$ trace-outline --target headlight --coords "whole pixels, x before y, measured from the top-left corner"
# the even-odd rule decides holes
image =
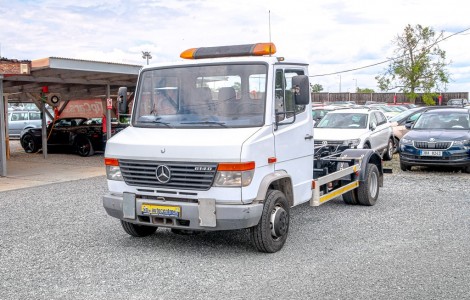
[[[244,187],[249,185],[253,179],[255,164],[254,162],[250,162],[246,163],[219,163],[213,186],[220,187]]]
[[[119,165],[118,159],[110,158],[105,158],[106,172],[107,178],[108,180],[123,181],[123,179],[121,171]]]
[[[120,168],[119,166],[106,166],[106,171],[107,179],[112,180],[119,181],[123,181],[123,179]]]
[[[463,146],[468,145],[470,144],[470,140],[460,140],[452,142],[456,145],[465,145]]]
[[[409,139],[405,138],[403,138],[400,140],[400,144],[404,145],[408,145],[412,144],[413,141]]]
[[[357,147],[360,143],[361,140],[359,139],[352,139],[350,140],[345,140],[343,143],[344,146],[349,146],[349,148],[357,148]]]

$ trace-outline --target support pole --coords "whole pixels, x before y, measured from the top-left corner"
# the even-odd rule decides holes
[[[5,113],[6,101],[4,101],[3,90],[3,75],[0,74],[0,130],[0,176],[4,176],[3,177],[7,176],[7,172],[6,149],[6,144],[5,133],[7,129],[5,125],[6,125],[5,118]]]
[[[43,98],[46,96],[41,96],[41,100],[40,102],[41,108],[42,128],[42,133],[41,131],[42,139],[42,150],[44,159],[48,158],[47,157],[48,152],[47,149],[48,149],[47,144],[47,130],[46,111],[45,102]]]
[[[106,136],[106,140],[109,140],[111,137],[111,109],[106,109],[106,130],[107,128]],[[107,90],[106,97],[108,100],[111,96],[110,95],[110,86],[111,85],[107,84],[106,89]]]

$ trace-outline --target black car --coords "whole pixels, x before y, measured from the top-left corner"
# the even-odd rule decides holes
[[[406,124],[411,130],[401,138],[399,147],[400,167],[404,171],[410,170],[412,166],[442,166],[457,167],[461,168],[468,173],[470,173],[470,109],[449,107],[444,109],[434,109],[423,112],[414,125]]]
[[[103,132],[101,118],[60,118],[47,125],[47,143],[48,149],[56,149],[72,151],[77,153],[81,156],[89,156],[93,155],[95,151],[103,151],[105,147],[106,136]],[[42,148],[42,141],[41,128],[32,128],[23,131],[20,137],[20,141],[23,148],[27,153],[35,153]],[[112,124],[112,134],[116,133],[128,126],[127,124]]]

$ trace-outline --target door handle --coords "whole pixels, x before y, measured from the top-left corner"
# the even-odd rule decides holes
[[[307,134],[304,139],[306,140],[310,140],[313,139],[313,135]]]

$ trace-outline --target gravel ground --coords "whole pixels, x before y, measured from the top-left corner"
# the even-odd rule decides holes
[[[469,174],[422,169],[410,172],[402,172],[394,169],[394,173],[386,175],[377,204],[373,207],[351,206],[344,204],[339,197],[319,207],[309,207],[307,203],[291,209],[291,227],[286,245],[280,252],[272,254],[257,253],[252,246],[245,230],[209,233],[192,236],[174,235],[167,229],[159,229],[155,235],[144,238],[133,238],[124,233],[117,220],[106,215],[101,203],[101,197],[106,191],[105,177],[101,177],[0,193],[0,299],[273,299],[470,299],[470,203]]]

